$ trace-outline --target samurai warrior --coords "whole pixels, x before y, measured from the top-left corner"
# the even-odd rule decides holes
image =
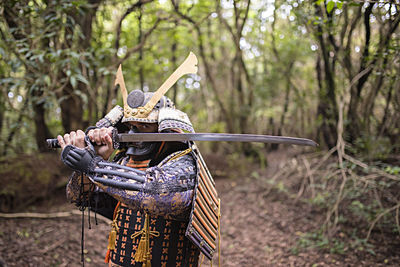
[[[67,186],[67,198],[78,206],[86,206],[112,220],[105,261],[111,266],[197,266],[200,252],[211,259],[216,248],[216,242],[219,224],[219,201],[214,182],[195,144],[189,141],[176,141],[172,142],[159,141],[145,142],[139,141],[116,144],[113,138],[116,132],[134,135],[141,133],[193,133],[194,129],[187,115],[176,108],[171,100],[164,95],[175,81],[184,74],[197,71],[197,60],[192,52],[188,58],[166,82],[154,93],[135,90],[128,94],[124,83],[121,69],[118,70],[116,82],[120,87],[125,108],[117,106],[85,134],[82,130],[56,137],[62,149],[61,160],[74,171]]]
[[[197,266],[200,252],[211,261],[216,250],[220,226],[220,203],[213,179],[201,155],[193,141],[230,141],[276,143],[317,146],[313,140],[292,137],[240,134],[223,134],[195,133],[192,125],[187,115],[176,108],[171,100],[164,95],[168,89],[183,75],[197,72],[197,57],[191,52],[186,60],[161,86],[155,93],[145,93],[139,90],[135,90],[128,94],[126,90],[121,68],[118,69],[115,84],[120,86],[124,104],[124,108],[117,106],[86,133],[80,130],[59,137],[55,140],[47,140],[51,145],[55,141],[63,148],[61,158],[64,163],[75,171],[67,186],[67,197],[79,206],[86,206],[113,220],[108,242],[106,260],[111,266]]]

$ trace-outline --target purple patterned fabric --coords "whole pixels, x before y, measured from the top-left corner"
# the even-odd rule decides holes
[[[168,219],[181,220],[188,220],[190,212],[193,196],[193,191],[196,183],[197,171],[195,159],[190,153],[176,158],[173,158],[182,152],[176,152],[169,156],[156,166],[148,168],[146,172],[145,192],[135,191],[131,191],[108,186],[92,181],[105,192],[125,204],[131,209],[149,213],[150,215],[161,216]],[[115,176],[104,175],[103,178],[113,179],[118,181],[130,183],[136,183],[135,181]],[[120,163],[127,162],[122,159]]]

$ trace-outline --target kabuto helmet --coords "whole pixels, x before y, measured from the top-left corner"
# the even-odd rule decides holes
[[[133,90],[127,97],[127,103],[128,107],[124,107],[124,116],[121,122],[129,122],[131,121],[149,123],[158,123],[159,112],[161,109],[168,108],[175,109],[174,104],[167,96],[162,96],[161,98],[153,108],[147,115],[142,117],[138,116],[134,116],[130,110],[139,108],[140,107],[144,107],[150,100],[154,95],[154,93],[147,92],[145,93],[140,90]]]
[[[124,81],[121,65],[119,67],[116,76],[115,85],[119,84],[122,93],[124,108],[122,122],[129,122],[131,121],[149,123],[158,123],[158,131],[161,132],[169,129],[174,130],[182,130],[190,132],[195,132],[187,114],[175,108],[174,104],[165,94],[178,79],[185,74],[193,73],[197,73],[197,57],[191,52],[185,61],[181,65],[161,86],[155,93],[145,93],[140,90],[134,90],[128,96]]]

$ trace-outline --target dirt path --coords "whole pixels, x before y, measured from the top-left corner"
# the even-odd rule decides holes
[[[269,159],[270,167],[263,171],[259,171],[259,178],[217,178],[216,183],[222,202],[222,266],[378,266],[400,266],[400,253],[387,252],[384,248],[375,255],[363,251],[355,252],[350,251],[345,255],[328,254],[317,250],[310,249],[294,254],[294,248],[300,235],[305,232],[316,228],[321,221],[321,214],[317,214],[304,204],[294,204],[292,200],[286,198],[284,194],[274,191],[267,194],[266,178],[271,176],[277,171],[280,154],[271,154]],[[52,219],[0,219],[0,259],[10,266],[80,266],[81,219],[80,215],[74,215],[66,218]],[[109,225],[102,220],[98,220],[98,225],[94,225],[94,219],[91,220],[92,230],[87,230],[87,215],[85,221],[85,266],[106,266],[103,261],[106,249]],[[71,205],[65,204],[64,193],[60,192],[54,199],[36,207],[37,212],[45,212],[67,211],[75,208]],[[223,173],[224,169],[218,169],[215,173]],[[210,266],[206,260],[202,266]],[[228,168],[222,164],[219,168]],[[215,259],[214,266],[218,263]],[[249,175],[253,172],[248,170]]]

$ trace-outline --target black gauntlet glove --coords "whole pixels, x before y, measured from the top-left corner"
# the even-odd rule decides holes
[[[67,145],[63,150],[61,154],[61,159],[63,163],[72,169],[76,171],[84,172],[86,173],[93,172],[98,162],[103,160],[101,157],[95,155],[93,151],[89,149],[83,149],[76,147],[72,145]]]

